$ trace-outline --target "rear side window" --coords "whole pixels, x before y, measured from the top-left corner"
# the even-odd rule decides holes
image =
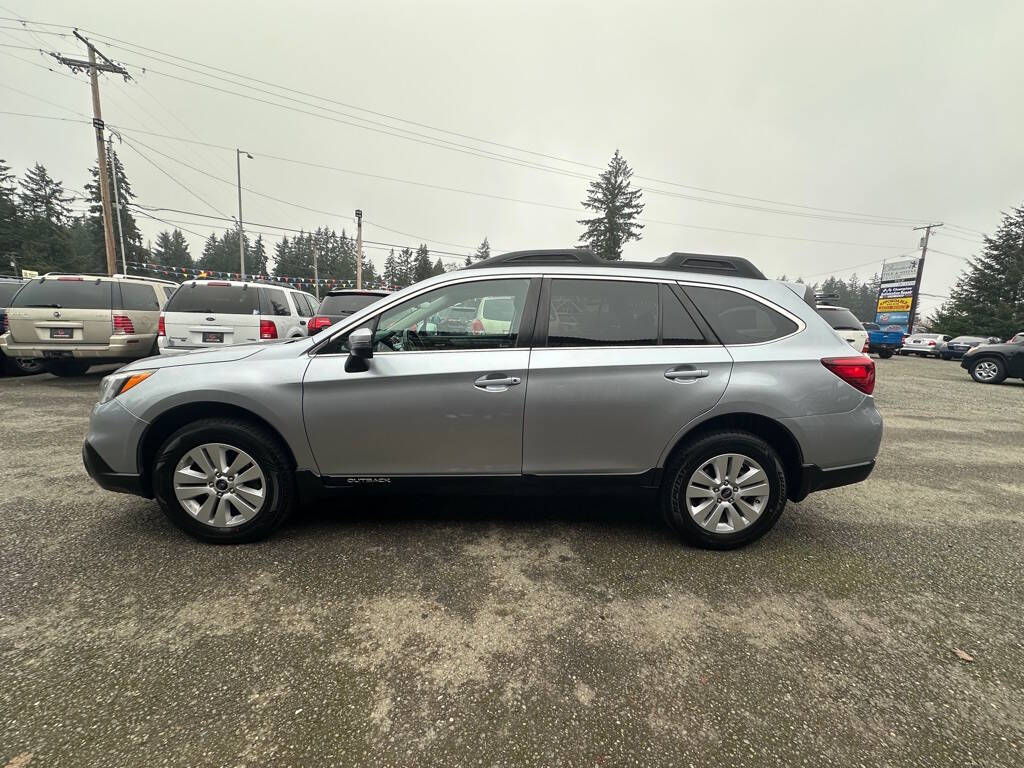
[[[318,298],[309,294],[303,294],[310,308],[311,314],[316,314],[318,310],[320,302]]]
[[[46,308],[103,309],[111,309],[111,282],[92,279],[74,279],[46,278],[48,279],[33,280],[26,284],[13,300],[12,306],[25,308],[36,307]]]
[[[292,298],[295,304],[299,317],[309,317],[312,315],[307,298],[305,294],[297,293],[292,293]]]
[[[259,313],[258,291],[252,287],[225,285],[211,285],[197,282],[183,284],[174,294],[164,308],[166,312],[177,312],[219,314],[243,314],[250,315]]]
[[[685,286],[684,291],[689,296],[723,344],[746,344],[767,342],[793,333],[799,328],[796,323],[757,300],[735,291],[712,288]]]
[[[828,309],[830,308],[817,308],[817,312],[827,321],[834,330],[853,330],[858,331],[863,329],[862,325],[853,314],[848,309],[842,308]]]
[[[269,315],[284,316],[288,316],[292,314],[289,307],[284,290],[272,288],[262,288],[261,290],[265,300],[262,310],[262,314]]]
[[[548,335],[548,347],[625,346],[656,345],[658,340],[659,286],[655,283],[602,280],[556,280],[551,281]]]
[[[661,284],[662,343],[666,345],[694,345],[707,343],[705,339],[686,309],[668,286]]]
[[[160,308],[157,296],[152,286],[144,284],[121,282],[122,307],[127,310],[147,310],[156,311]]]

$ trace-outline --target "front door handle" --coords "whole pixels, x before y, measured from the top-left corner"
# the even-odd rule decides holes
[[[500,374],[487,374],[480,377],[475,380],[474,385],[478,388],[487,391],[503,391],[510,386],[521,384],[521,378],[498,373]]]
[[[709,377],[709,371],[706,369],[697,369],[689,367],[687,368],[675,368],[667,370],[664,374],[665,378],[672,380],[683,381],[694,381],[698,379]]]

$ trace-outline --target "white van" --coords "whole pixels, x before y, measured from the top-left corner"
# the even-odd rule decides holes
[[[308,320],[317,312],[319,301],[311,295],[284,285],[241,281],[193,280],[182,283],[168,301],[159,319],[158,342],[160,354],[172,355],[204,348],[214,348],[235,344],[306,336]]]

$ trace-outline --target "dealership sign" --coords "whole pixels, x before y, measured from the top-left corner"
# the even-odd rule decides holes
[[[883,264],[877,302],[875,322],[887,330],[902,330],[905,334],[909,331],[917,290],[918,262],[915,258],[887,262]]]

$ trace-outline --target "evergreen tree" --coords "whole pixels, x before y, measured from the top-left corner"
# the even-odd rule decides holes
[[[481,261],[490,257],[491,251],[488,239],[485,235],[484,239],[471,257],[467,257],[467,265],[475,261]]]
[[[589,187],[588,195],[581,205],[599,214],[593,218],[577,221],[585,227],[580,243],[590,248],[598,255],[609,260],[621,260],[623,244],[640,239],[640,231],[644,226],[636,221],[644,208],[640,190],[631,188],[630,180],[632,172],[617,148],[607,168]]]
[[[429,251],[426,245],[421,243],[417,250],[414,262],[412,278],[412,283],[416,283],[429,278],[432,274],[432,265],[429,256]]]
[[[934,331],[956,336],[966,334],[1007,338],[1024,329],[1024,205],[1005,213],[998,229],[994,235],[985,237],[982,251],[970,261],[967,268],[950,293],[950,297],[929,321]]]
[[[443,274],[447,271],[443,262],[440,256],[439,256],[436,261],[433,265],[431,272],[432,276],[435,276]]]
[[[15,176],[11,172],[11,168],[0,158],[0,260],[0,273],[7,273],[9,269],[10,254],[15,256],[20,249],[20,239],[22,223],[17,201]]]
[[[262,239],[262,235],[258,234],[256,239],[247,250],[246,259],[246,266],[247,274],[252,275],[264,275],[268,274],[268,260],[266,247]],[[179,234],[177,230],[175,232]]]
[[[71,250],[71,240],[69,228],[71,215],[69,205],[72,198],[66,194],[62,184],[51,177],[43,166],[37,163],[22,177],[17,195],[17,204],[21,220],[19,235],[21,241],[19,268],[40,271],[79,271],[84,267]]]
[[[136,198],[117,152],[112,149],[108,156],[108,192],[112,208],[112,218],[117,270],[121,269],[123,258],[117,210],[114,206],[114,177],[116,176],[121,207],[120,218],[128,261],[138,262],[147,260],[149,255],[143,244],[142,234],[128,206]],[[89,212],[89,223],[93,241],[88,258],[101,271],[106,268],[106,249],[103,223],[98,164],[94,164],[90,169],[91,181],[84,186],[90,203]]]
[[[385,286],[390,289],[398,288],[400,281],[400,275],[398,269],[398,263],[395,254],[394,249],[391,249],[385,260],[383,275],[382,275]]]
[[[191,267],[195,265],[189,250],[187,242],[179,229],[174,229],[173,232],[162,231],[158,234],[153,252],[153,259],[156,263],[172,267]]]
[[[396,258],[396,272],[397,278],[396,285],[401,288],[408,286],[414,282],[412,278],[414,267],[414,254],[412,250],[408,248],[402,248]]]

